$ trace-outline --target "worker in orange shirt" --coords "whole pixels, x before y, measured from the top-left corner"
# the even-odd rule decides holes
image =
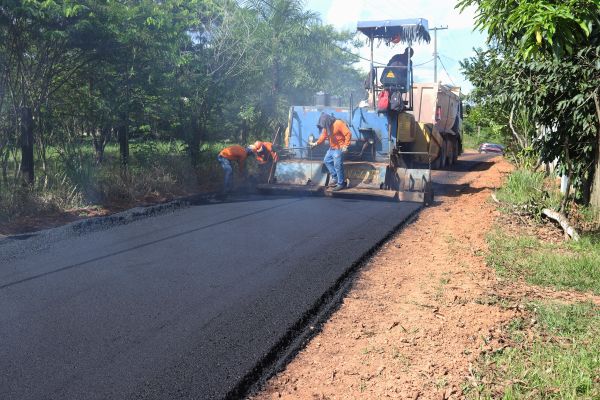
[[[274,175],[276,164],[278,160],[278,156],[274,149],[273,144],[269,142],[256,141],[253,146],[256,155],[256,159],[259,165],[259,172],[261,181],[269,183],[270,178]]]
[[[231,163],[233,161],[237,161],[240,175],[244,175],[245,171],[244,170],[245,161],[249,155],[253,154],[254,150],[254,146],[252,145],[245,148],[238,145],[233,145],[223,149],[218,155],[217,159],[221,165],[224,171],[224,179],[223,192],[227,192],[231,190],[233,183],[232,179],[233,173],[233,169]]]
[[[347,152],[351,137],[351,133],[348,127],[343,121],[323,112],[321,115],[317,124],[317,129],[322,132],[318,140],[308,144],[312,147],[320,144],[327,140],[329,141],[329,148],[324,158],[324,162],[330,174],[330,186],[334,186],[332,191],[338,191],[344,189],[346,185],[343,166],[343,154]]]

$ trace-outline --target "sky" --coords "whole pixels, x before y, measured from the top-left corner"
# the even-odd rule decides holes
[[[460,86],[463,92],[468,93],[472,87],[460,72],[459,61],[474,55],[473,48],[485,47],[485,35],[474,28],[475,9],[468,9],[461,13],[455,9],[456,0],[306,0],[306,8],[318,12],[324,23],[333,25],[338,29],[355,31],[357,21],[417,18],[424,18],[428,20],[429,28],[438,27],[445,27],[449,29],[437,31],[437,42],[438,52],[441,59],[438,63],[438,79],[443,83]],[[413,57],[413,72],[416,82],[434,82],[433,43],[434,32],[430,30],[431,43],[417,44],[413,46],[415,53]],[[405,45],[399,44],[389,49],[383,42],[378,48],[376,40],[374,54],[375,61],[386,63],[393,54],[402,53]],[[362,57],[369,58],[370,48],[366,45],[358,52]],[[368,72],[368,61],[360,62],[360,67]]]

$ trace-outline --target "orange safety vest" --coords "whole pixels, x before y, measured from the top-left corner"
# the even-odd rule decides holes
[[[239,166],[239,171],[242,172],[244,168],[245,161],[248,157],[248,153],[244,147],[237,145],[233,145],[223,149],[218,155],[231,161],[237,161]]]
[[[277,153],[273,149],[272,143],[268,142],[262,142],[262,146],[256,151],[256,158],[259,164],[264,164],[271,160],[277,163],[278,157]]]
[[[338,119],[334,121],[331,128],[332,132],[331,137],[328,137],[328,133],[326,128],[323,129],[322,133],[317,141],[317,144],[321,144],[327,139],[329,139],[330,148],[335,149],[341,149],[342,147],[346,147],[350,145],[351,137],[351,133],[348,127],[343,121]]]

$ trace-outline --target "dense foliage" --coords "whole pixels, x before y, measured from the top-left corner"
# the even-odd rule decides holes
[[[331,26],[323,25],[314,13],[305,10],[302,0],[220,0],[139,0],[122,2],[105,0],[5,0],[0,5],[0,163],[1,169],[0,194],[20,185],[21,136],[25,109],[32,114],[36,169],[35,187],[43,184],[46,190],[60,180],[59,169],[82,170],[84,162],[82,146],[92,148],[97,166],[106,165],[105,146],[119,138],[133,142],[170,141],[184,144],[192,166],[203,160],[203,150],[209,142],[226,141],[246,143],[256,138],[270,138],[278,127],[286,123],[289,104],[311,104],[315,92],[322,90],[346,97],[360,86],[360,73],[351,66],[357,59],[351,52],[355,44],[353,33],[335,31]]]
[[[558,161],[560,170],[571,176],[579,200],[600,206],[600,185],[593,179],[599,179],[600,121],[600,0],[572,0],[568,1],[546,0],[516,1],[492,0],[461,0],[458,7],[476,6],[478,10],[477,25],[488,33],[489,49],[478,51],[476,56],[464,61],[461,67],[475,88],[471,98],[483,108],[494,122],[505,127],[515,147],[525,153],[538,155],[543,162]],[[598,194],[592,196],[592,189]]]

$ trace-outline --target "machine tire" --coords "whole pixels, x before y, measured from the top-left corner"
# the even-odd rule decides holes
[[[446,165],[447,167],[451,167],[453,163],[454,145],[454,140],[450,139],[446,141],[447,145],[446,158]]]
[[[448,156],[448,164],[449,166],[453,166],[456,161],[458,157],[458,145],[456,137],[452,137],[449,141],[449,146],[450,150]]]
[[[440,160],[440,165],[439,169],[443,170],[446,167],[447,163],[447,141],[444,137],[441,148],[441,153],[439,158]]]
[[[433,161],[432,165],[432,169],[440,170],[444,168],[445,167],[446,149],[446,141],[444,138],[443,141],[440,147],[440,153],[438,157]]]
[[[452,164],[454,164],[458,161],[458,157],[461,150],[461,148],[458,137],[453,140],[454,145],[454,149],[452,161]]]

